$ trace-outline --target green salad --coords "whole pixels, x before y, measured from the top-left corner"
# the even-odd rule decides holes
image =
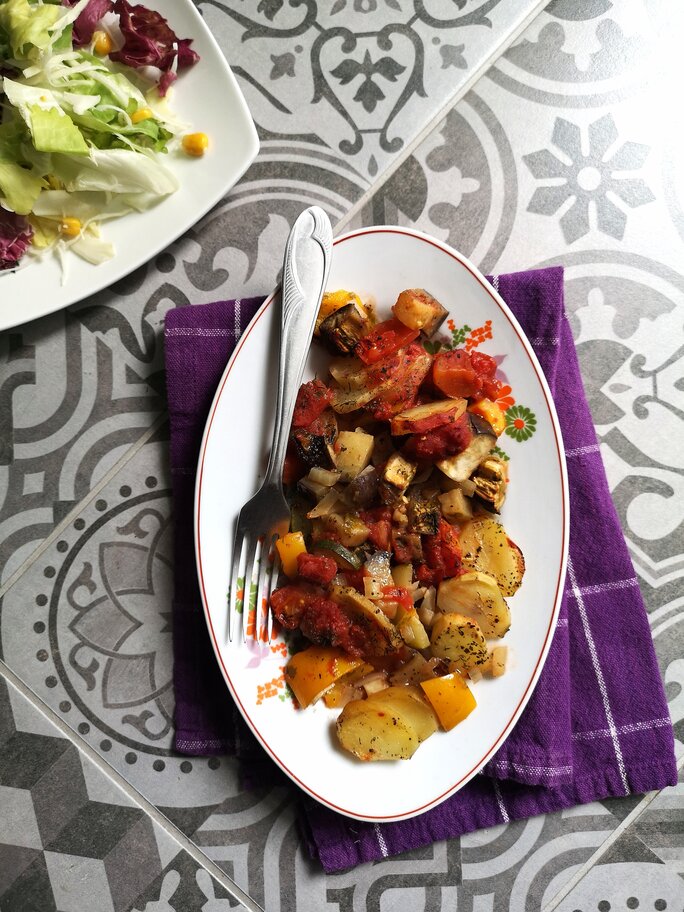
[[[143,211],[178,189],[178,180],[164,159],[175,145],[199,156],[207,146],[205,134],[186,134],[186,127],[172,115],[165,97],[179,70],[199,60],[187,39],[179,39],[158,12],[120,0],[66,0],[62,3],[22,0],[0,0],[0,270],[14,270],[28,256],[44,256],[47,251],[62,257],[68,250],[96,265],[114,256],[114,246],[101,235],[101,223],[134,211]]]

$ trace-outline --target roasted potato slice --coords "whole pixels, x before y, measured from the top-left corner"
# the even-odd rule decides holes
[[[494,577],[503,596],[510,597],[515,593],[521,584],[525,569],[525,561],[520,548],[511,541],[502,525],[491,519],[475,519],[462,527],[459,541],[462,551],[462,559],[465,566],[489,574]]]
[[[438,722],[432,707],[426,700],[420,688],[415,686],[405,685],[394,685],[384,689],[372,697],[373,702],[385,706],[394,714],[400,716],[405,723],[414,730],[420,742],[424,741],[438,729]]]
[[[468,670],[488,661],[488,654],[486,642],[484,635],[478,624],[471,618],[454,612],[449,614],[438,614],[434,620],[431,632],[431,640],[432,652],[434,656],[455,662],[461,669]]]
[[[454,612],[471,618],[477,622],[485,636],[499,638],[504,637],[511,625],[510,611],[493,576],[476,571],[470,571],[460,576],[445,580],[439,586],[437,596],[437,605],[440,610],[446,613]]]
[[[383,691],[364,700],[353,700],[345,706],[336,723],[338,739],[342,747],[364,761],[409,759],[421,743],[415,730],[402,714],[403,705],[395,709],[383,702],[379,702],[379,698],[385,693]]]

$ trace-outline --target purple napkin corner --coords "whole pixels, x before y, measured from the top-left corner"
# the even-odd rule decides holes
[[[411,820],[380,824],[360,823],[338,815],[302,794],[300,824],[307,848],[330,872],[486,827],[608,797],[642,792],[677,783],[671,723],[641,595],[610,494],[583,387],[571,331],[564,312],[562,267],[548,269],[491,277],[491,281],[519,320],[540,361],[555,401],[565,442],[570,487],[571,531],[567,581],[559,620],[547,661],[535,691],[513,732],[481,774],[439,806]],[[171,463],[176,523],[174,625],[175,748],[187,754],[231,753],[246,761],[270,763],[239,716],[225,690],[205,626],[194,566],[193,517],[194,476],[206,416],[230,352],[263,299],[251,298],[173,310],[167,314],[165,336],[168,398],[171,423]],[[634,687],[633,670],[639,669],[639,687]]]

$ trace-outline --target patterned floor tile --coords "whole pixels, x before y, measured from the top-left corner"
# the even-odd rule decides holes
[[[277,134],[297,139],[316,149],[322,146],[332,159],[351,165],[369,181],[379,176],[412,139],[462,87],[543,4],[505,0],[477,0],[473,2],[438,0],[414,3],[403,0],[337,0],[322,5],[308,2],[291,7],[279,0],[269,0],[252,10],[230,0],[200,0],[198,7],[222,47],[239,80],[257,124]]]
[[[7,679],[0,674],[0,756],[11,759],[0,768],[0,908],[5,912],[128,912],[134,908],[144,912],[223,912],[238,907],[206,870],[199,870],[196,862],[172,838],[66,738]]]
[[[0,580],[5,583],[60,521],[92,490],[160,413],[163,403],[157,393],[132,369],[114,357],[111,349],[66,311],[0,334],[0,571]]]

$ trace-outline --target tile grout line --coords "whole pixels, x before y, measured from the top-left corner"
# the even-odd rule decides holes
[[[92,500],[124,467],[148,441],[168,418],[168,414],[164,411],[153,423],[121,457],[92,489],[76,505],[36,548],[7,580],[0,587],[0,600],[10,589],[41,556],[54,541],[67,527],[87,506]]]
[[[374,182],[337,222],[333,228],[336,236],[374,197],[412,154],[433,131],[455,105],[459,103],[464,97],[497,61],[548,4],[548,0],[542,0],[511,32],[507,34],[481,65],[475,69],[466,81],[448,100],[442,104],[438,111],[416,135],[400,154],[393,160]]]
[[[618,840],[642,815],[655,798],[661,794],[664,789],[658,789],[646,794],[641,801],[633,810],[611,833],[606,839],[577,871],[573,876],[549,902],[544,908],[542,912],[553,912],[568,895],[590,872],[607,852]],[[677,767],[680,771],[684,765],[684,754],[677,762]]]
[[[228,892],[231,896],[251,912],[265,912],[262,906],[258,904],[187,836],[180,830],[114,768],[105,760],[80,736],[69,727],[54,710],[39,697],[0,658],[0,674],[4,676],[36,710],[46,717],[74,746],[96,766],[101,773],[113,781],[126,795],[135,804],[143,811],[175,841],[189,855],[203,868],[207,870]]]

